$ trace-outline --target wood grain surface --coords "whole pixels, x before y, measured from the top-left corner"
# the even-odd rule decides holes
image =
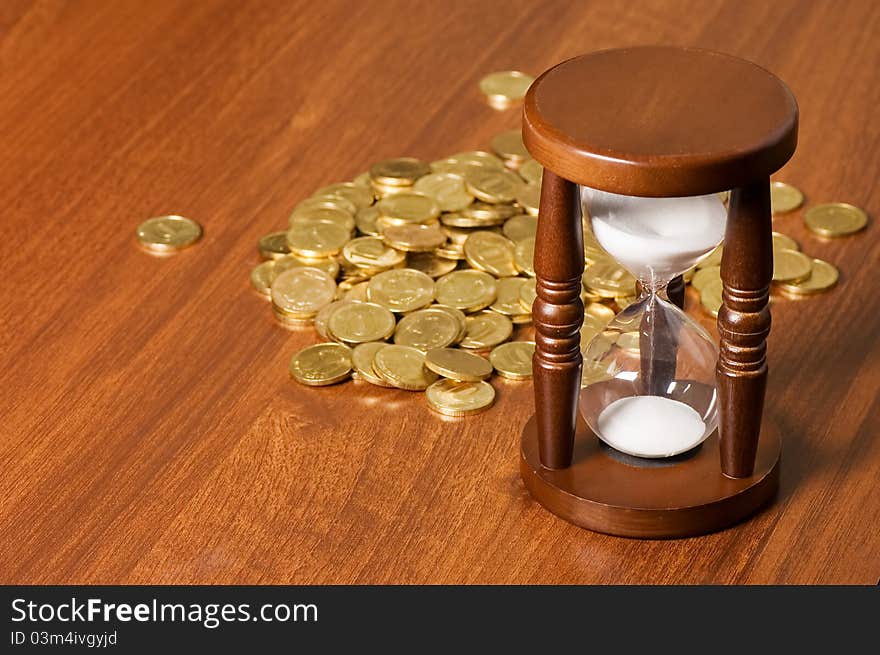
[[[880,577],[880,439],[880,369],[877,218],[880,214],[880,84],[880,3],[865,1],[444,2],[48,1],[4,0],[0,5],[0,362],[0,583],[876,583]],[[247,284],[260,235],[284,225],[289,208],[321,185],[352,178],[380,157],[408,154],[429,159],[486,145],[495,133],[518,125],[518,109],[497,112],[482,102],[476,82],[491,71],[512,67],[536,73],[565,58],[593,49],[649,43],[703,46],[749,58],[784,78],[798,98],[801,114],[800,146],[792,162],[776,176],[802,188],[810,202],[849,201],[872,215],[866,233],[825,242],[805,232],[800,212],[773,220],[809,253],[837,263],[843,276],[832,292],[798,302],[774,297],[767,407],[783,429],[782,488],[777,502],[748,523],[706,537],[671,541],[634,541],[588,533],[558,520],[528,498],[518,475],[520,430],[533,411],[531,384],[496,380],[497,407],[468,420],[445,420],[430,413],[421,395],[354,385],[309,390],[288,380],[286,364],[293,351],[316,340],[312,331],[290,333],[275,325],[268,305]],[[135,247],[133,231],[142,218],[179,212],[203,223],[204,242],[170,259],[153,258]]]

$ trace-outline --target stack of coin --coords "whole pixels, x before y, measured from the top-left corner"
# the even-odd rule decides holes
[[[493,373],[511,380],[530,379],[534,342],[522,340],[521,326],[529,324],[537,292],[533,260],[542,169],[524,148],[519,130],[498,134],[491,142],[493,151],[466,151],[430,163],[408,156],[380,161],[350,182],[328,185],[298,204],[290,215],[287,230],[271,233],[259,240],[258,251],[265,260],[253,269],[250,280],[255,289],[270,300],[277,322],[291,328],[312,324],[325,343],[296,352],[289,365],[292,378],[311,386],[333,384],[351,378],[378,386],[425,392],[429,408],[450,416],[463,416],[489,408],[496,394],[489,380]],[[616,314],[636,299],[636,279],[599,246],[585,217],[583,300],[586,308],[580,343],[584,352],[596,338],[624,340],[621,347],[638,348],[638,332],[616,336],[605,328]],[[832,286],[838,274],[831,265],[802,255],[796,241],[774,232],[775,284],[789,294],[807,295]],[[700,294],[703,307],[715,316],[721,303],[721,245],[684,276]],[[793,210],[799,203],[797,189],[776,185],[777,212]],[[585,369],[584,379],[587,384],[593,374]]]

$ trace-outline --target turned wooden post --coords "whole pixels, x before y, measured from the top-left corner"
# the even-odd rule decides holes
[[[580,329],[583,322],[584,310],[581,295],[584,264],[580,200],[578,186],[546,169],[543,176],[534,263],[537,280],[537,297],[533,306],[536,348],[533,360],[535,401],[541,464],[545,467],[555,469],[568,467],[571,461],[581,377]]]
[[[719,415],[721,466],[724,474],[735,479],[752,475],[759,438],[768,369],[766,355],[766,339],[770,330],[769,292],[773,267],[769,179],[765,177],[747,186],[735,189],[731,194],[721,268],[723,285],[722,306],[718,315],[718,326],[720,337],[720,353],[717,366],[717,375],[720,409]]]

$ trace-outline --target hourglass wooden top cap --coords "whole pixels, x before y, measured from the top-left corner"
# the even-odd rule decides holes
[[[713,51],[663,46],[650,46],[594,52],[568,60],[544,72],[530,87],[524,103],[523,133],[525,144],[536,160],[557,174],[573,182],[616,193],[644,196],[682,196],[712,193],[743,185],[777,171],[793,154],[797,139],[798,110],[795,98],[787,86],[773,74],[748,61]]]

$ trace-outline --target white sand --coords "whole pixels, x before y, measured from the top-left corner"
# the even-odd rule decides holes
[[[603,409],[597,420],[600,438],[615,449],[631,455],[649,458],[668,457],[688,451],[704,440],[706,425],[698,413],[685,403],[660,396],[633,396],[618,399]]]
[[[592,229],[601,246],[640,280],[664,283],[691,267],[701,258],[713,250],[723,239],[726,220],[726,209],[717,194],[677,198],[645,198],[613,194],[582,187],[582,202],[591,219]]]

